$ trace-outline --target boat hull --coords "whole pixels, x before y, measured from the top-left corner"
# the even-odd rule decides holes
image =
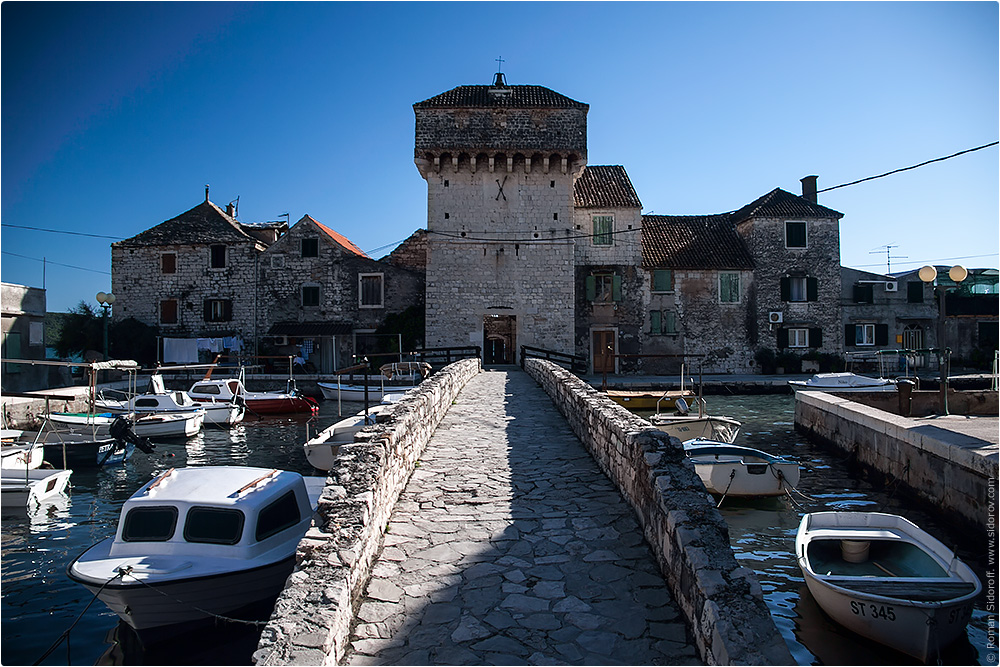
[[[656,409],[658,405],[660,409],[676,409],[676,402],[678,398],[690,399],[695,396],[694,392],[687,390],[675,390],[665,392],[656,390],[645,391],[641,390],[607,390],[606,393],[609,398],[616,403],[631,410],[649,410]]]
[[[365,402],[365,389],[363,385],[340,385],[325,383],[317,383],[325,400],[339,400],[354,402]],[[372,402],[381,401],[384,395],[405,393],[416,386],[368,386],[368,400]]]
[[[246,410],[258,415],[271,415],[297,413],[313,413],[318,411],[318,404],[307,397],[301,396],[282,396],[284,397],[254,398],[246,397]]]
[[[811,595],[830,618],[851,631],[925,662],[936,660],[941,650],[960,637],[971,617],[974,599],[981,590],[981,584],[969,567],[954,557],[954,553],[934,538],[901,517],[877,513],[845,512],[823,512],[804,516],[796,537],[796,557]],[[844,549],[838,561],[834,548]]]
[[[179,578],[168,581],[145,581],[141,583],[127,576],[105,586],[83,578],[73,572],[75,561],[69,565],[68,574],[71,579],[84,585],[142,637],[155,636],[159,639],[192,623],[215,619],[246,607],[273,600],[279,595],[294,567],[294,555],[273,563],[250,569],[239,570],[203,577]]]
[[[134,452],[135,447],[134,443],[120,443],[113,438],[95,440],[73,441],[68,440],[62,441],[57,440],[44,443],[44,458],[54,464],[65,464],[66,468],[83,467],[95,467],[105,465],[114,465],[123,463],[130,458]]]
[[[722,417],[707,416],[703,417],[694,416],[690,417],[680,416],[660,417],[654,416],[650,420],[657,429],[679,439],[683,442],[699,438],[729,443],[734,442],[739,432],[741,425],[738,421]]]
[[[4,469],[2,476],[2,484],[0,484],[0,498],[3,507],[32,507],[40,504],[52,497],[60,494],[64,494],[68,486],[71,470],[44,469],[16,470]]]
[[[685,446],[686,453],[693,462],[696,471],[710,493],[730,497],[762,497],[783,495],[798,484],[800,476],[799,466],[796,462],[769,455],[758,450],[721,443],[709,443],[705,441],[695,441]]]
[[[837,393],[846,392],[894,392],[898,390],[895,380],[880,378],[871,378],[850,373],[827,373],[814,375],[808,380],[789,380],[788,385],[795,391],[820,391]]]

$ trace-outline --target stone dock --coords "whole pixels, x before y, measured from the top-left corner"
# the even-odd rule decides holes
[[[753,571],[738,564],[729,544],[728,528],[679,444],[550,361],[530,360],[525,367],[481,371],[478,360],[466,360],[442,369],[395,406],[386,422],[363,429],[351,444],[342,446],[320,501],[320,519],[298,546],[297,564],[260,639],[253,661],[259,665],[487,664],[792,664],[792,658],[772,619]]]

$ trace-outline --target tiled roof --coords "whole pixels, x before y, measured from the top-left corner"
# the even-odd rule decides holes
[[[323,322],[279,322],[272,325],[265,335],[271,336],[280,335],[296,337],[312,337],[346,335],[352,332],[353,326],[346,322],[333,322],[325,321]]]
[[[151,246],[183,244],[235,243],[233,242],[254,243],[259,242],[241,229],[239,224],[213,203],[206,200],[195,207],[169,220],[163,222],[135,236],[111,244],[115,246]]]
[[[415,103],[413,108],[491,108],[496,107],[519,108],[573,108],[588,109],[589,105],[572,99],[545,87],[533,85],[514,85],[498,87],[487,85],[468,85],[457,87],[421,102]]]
[[[641,203],[623,166],[617,165],[610,166],[587,166],[576,182],[574,188],[574,203],[575,207],[592,208],[620,208],[624,207],[641,208]]]
[[[305,215],[299,222],[308,220],[314,224],[331,238],[336,243],[344,248],[345,250],[358,256],[368,258],[367,254],[347,238],[315,220],[310,215]]]
[[[777,188],[731,214],[735,224],[754,217],[793,218],[842,218],[843,214],[831,209],[812,202],[802,197]]]
[[[660,267],[677,269],[690,268],[713,269],[750,269],[754,267],[752,257],[742,238],[737,233],[730,214],[704,216],[682,216],[642,215],[642,263],[644,268]]]

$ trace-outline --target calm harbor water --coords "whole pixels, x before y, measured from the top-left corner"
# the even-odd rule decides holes
[[[300,448],[306,437],[306,418],[287,418],[261,422],[250,421],[231,430],[209,429],[187,442],[162,442],[150,457],[139,452],[126,465],[99,471],[74,471],[72,497],[33,517],[4,516],[2,522],[2,644],[0,662],[6,665],[34,665],[69,628],[69,642],[63,642],[40,664],[249,664],[259,630],[242,628],[206,631],[169,644],[140,648],[129,631],[99,600],[88,608],[92,595],[65,575],[66,565],[84,549],[114,532],[122,502],[153,475],[174,466],[230,464],[281,468],[314,475]],[[804,466],[797,505],[787,499],[737,502],[728,499],[721,508],[739,559],[757,572],[773,616],[797,664],[912,664],[914,660],[844,631],[827,619],[811,599],[793,557],[794,536],[802,513],[827,509],[879,510],[905,515],[949,545],[957,545],[960,556],[985,580],[987,545],[973,541],[886,490],[877,489],[852,473],[840,457],[805,440],[793,430],[793,397],[786,395],[772,396],[708,396],[710,411],[738,418],[744,425],[738,443],[796,458]],[[996,649],[989,646],[989,627],[996,628],[997,616],[986,612],[984,595],[974,612],[967,635],[942,656],[943,664],[997,664]],[[338,419],[336,402],[325,401],[318,418],[308,426],[311,434]],[[344,403],[343,414],[355,413],[361,406]]]

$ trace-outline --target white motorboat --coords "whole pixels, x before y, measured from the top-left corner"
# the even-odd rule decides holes
[[[699,407],[698,414],[690,414],[687,402],[682,398],[678,398],[674,402],[677,413],[664,413],[658,412],[649,418],[650,422],[659,430],[677,438],[683,442],[693,439],[699,438],[726,443],[734,442],[739,433],[742,423],[733,418],[724,416],[706,414],[704,399],[694,399]]]
[[[256,415],[270,415],[294,413],[317,413],[319,404],[313,399],[303,395],[290,386],[287,391],[258,391],[254,392],[248,391],[241,378],[210,379],[206,378],[195,383],[187,393],[197,403],[204,406],[235,404]]]
[[[328,427],[306,442],[303,447],[307,459],[312,466],[319,470],[330,470],[334,465],[336,452],[340,445],[352,442],[356,433],[366,426],[377,423],[378,416],[389,411],[393,407],[391,403],[383,403],[378,405],[370,407],[367,412],[363,411],[339,421]]]
[[[799,466],[797,462],[755,449],[731,444],[702,439],[696,439],[684,443],[685,454],[693,461],[696,471],[710,493],[721,496],[752,497],[783,495],[798,484],[800,476]]]
[[[137,415],[133,428],[137,436],[146,438],[185,437],[192,437],[200,432],[207,413],[195,410],[184,412],[156,412]],[[118,416],[111,413],[49,413],[48,419],[57,429],[75,432],[88,432],[97,435],[108,435],[111,425]]]
[[[0,501],[3,507],[8,508],[12,507],[31,508],[38,506],[50,498],[59,494],[64,494],[69,482],[71,470],[43,468],[25,469],[3,468],[0,483]]]
[[[326,400],[339,400],[351,402],[365,402],[365,384],[328,383],[316,382]],[[400,386],[383,384],[367,385],[368,400],[374,402],[381,401],[385,395],[405,393],[419,385],[406,385]]]
[[[937,660],[940,650],[962,635],[971,616],[973,599],[982,591],[981,583],[972,570],[942,543],[903,517],[875,512],[820,512],[804,515],[796,536],[796,558],[810,592],[824,612],[841,625],[856,633],[926,662]]]
[[[72,561],[67,570],[70,578],[88,588],[141,635],[161,637],[200,621],[236,618],[247,608],[274,601],[293,569],[297,545],[311,524],[325,478],[306,478],[295,472],[237,466],[212,466],[169,469],[141,487],[124,503],[115,536],[99,542]]]
[[[788,384],[795,391],[811,390],[816,391],[839,392],[870,392],[897,391],[896,380],[884,378],[873,378],[848,372],[814,374],[809,380],[789,380]]]
[[[2,442],[0,446],[0,467],[4,470],[22,470],[39,468],[44,462],[44,447],[23,439],[25,431],[4,429],[0,435]]]
[[[205,408],[193,399],[185,391],[167,391],[162,376],[155,373],[150,379],[149,389],[147,393],[116,398],[107,397],[102,395],[94,401],[95,408],[100,411],[107,412],[117,415],[134,414],[141,417],[149,414],[172,413],[201,413],[202,417],[198,424],[199,430],[205,419]]]

